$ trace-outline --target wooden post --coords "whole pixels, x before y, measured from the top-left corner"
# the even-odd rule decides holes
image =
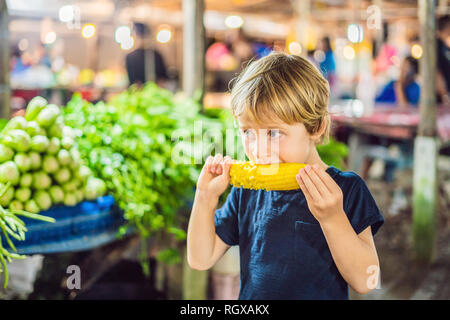
[[[183,0],[182,4],[183,8],[183,19],[184,23],[183,36],[183,90],[187,96],[199,99],[202,105],[204,92],[205,64],[205,34],[203,21],[204,9],[204,0]],[[207,299],[209,271],[200,271],[190,268],[187,262],[187,254],[183,255],[183,299],[202,300]]]
[[[385,33],[383,21],[381,14],[380,15],[381,20],[379,26],[375,25],[375,27],[380,27],[378,28],[380,29],[376,28],[375,35],[375,45],[376,51],[375,49],[375,54],[377,57],[379,53],[383,44],[384,38],[384,31]],[[383,4],[383,0],[373,0],[373,4],[379,8],[380,12],[382,12]]]
[[[417,136],[415,140],[414,153],[413,196],[413,243],[416,260],[423,263],[429,263],[434,259],[436,229],[437,191],[437,157],[436,122],[436,49],[435,18],[435,0],[419,0],[420,39],[423,50],[423,54],[419,62],[419,66],[422,82],[420,105],[420,121]]]
[[[183,37],[183,90],[187,96],[196,98],[201,102],[203,101],[205,82],[205,33],[203,21],[204,9],[204,0],[183,0],[183,18],[184,22]]]
[[[7,8],[6,4],[6,0],[0,0],[0,68],[0,118],[4,118],[9,119],[11,111],[10,106],[11,93],[10,88],[10,56],[9,33],[9,21]]]

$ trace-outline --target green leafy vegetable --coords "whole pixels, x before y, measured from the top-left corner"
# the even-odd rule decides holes
[[[47,104],[47,100],[45,98],[38,96],[36,96],[29,102],[26,111],[25,115],[25,119],[28,121],[33,121],[39,114],[42,109],[44,109]]]
[[[9,182],[13,185],[15,185],[19,183],[20,179],[20,175],[19,170],[15,162],[11,161],[8,161],[0,165],[0,182],[5,183]]]

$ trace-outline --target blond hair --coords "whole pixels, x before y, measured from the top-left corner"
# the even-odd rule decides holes
[[[279,120],[290,125],[297,123],[303,123],[307,131],[311,134],[318,132],[323,125],[326,129],[317,143],[328,143],[331,122],[328,111],[329,91],[329,84],[316,67],[306,59],[300,56],[277,52],[250,63],[235,80],[231,93],[231,105],[234,118],[244,114],[260,125],[271,115],[275,115]]]

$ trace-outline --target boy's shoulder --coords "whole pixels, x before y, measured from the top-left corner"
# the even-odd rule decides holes
[[[333,171],[330,174],[341,189],[344,197],[344,203],[346,204],[351,203],[357,201],[366,201],[372,198],[372,194],[367,185],[365,180],[353,171],[343,171],[335,167],[331,166]]]
[[[357,186],[365,185],[365,181],[356,173],[353,171],[343,171],[331,165],[326,171],[330,174],[330,175],[343,190],[347,190],[348,191]]]
[[[378,230],[384,222],[384,218],[376,203],[376,202],[363,178],[353,171],[342,171],[336,168],[335,168],[333,177],[337,184],[341,187],[343,194],[344,209],[357,235],[371,225],[372,235],[376,234]]]

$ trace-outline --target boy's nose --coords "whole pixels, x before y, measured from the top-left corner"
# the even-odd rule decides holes
[[[262,137],[258,137],[257,140],[255,148],[255,153],[256,158],[261,158],[266,157],[269,153],[270,155],[270,146],[266,138]]]
[[[277,161],[276,157],[272,151],[275,151],[273,147],[268,140],[264,138],[260,138],[255,145],[255,148],[253,154],[255,158],[255,163],[260,164],[269,164]]]

